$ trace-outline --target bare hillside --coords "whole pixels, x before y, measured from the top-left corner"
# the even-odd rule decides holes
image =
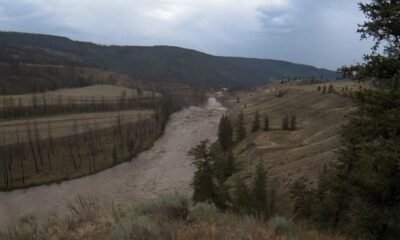
[[[284,85],[274,85],[259,89],[254,92],[242,92],[228,100],[226,104],[231,107],[233,119],[241,110],[245,114],[248,137],[235,148],[240,160],[244,161],[247,169],[251,169],[259,160],[264,162],[268,169],[269,175],[277,181],[280,190],[286,192],[294,181],[301,177],[306,177],[312,181],[317,177],[324,165],[333,162],[336,157],[335,152],[339,145],[338,130],[347,121],[347,117],[355,108],[351,99],[343,97],[336,93],[323,93],[317,90],[319,84],[299,86],[282,84]],[[251,126],[255,113],[258,109],[261,117],[261,129],[264,125],[264,117],[268,115],[271,130],[267,131],[260,130],[255,133],[251,133]],[[285,115],[290,116],[294,114],[297,118],[297,129],[294,131],[282,130],[282,120]],[[342,87],[355,87],[353,83],[340,81],[332,84],[336,91],[340,92]],[[240,104],[236,101],[239,96]]]

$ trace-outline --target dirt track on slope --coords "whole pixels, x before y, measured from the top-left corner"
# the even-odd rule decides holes
[[[154,198],[161,194],[176,191],[186,194],[191,194],[190,182],[193,174],[193,167],[187,153],[190,149],[202,140],[208,139],[212,141],[216,139],[217,128],[219,120],[224,111],[212,98],[206,108],[190,107],[172,115],[164,135],[155,142],[154,146],[131,161],[127,162],[93,175],[56,184],[40,186],[27,189],[0,193],[0,228],[12,223],[19,216],[29,213],[41,218],[54,212],[61,213],[65,210],[66,203],[80,195],[97,197],[103,203],[112,203],[125,207],[130,205],[137,201]]]

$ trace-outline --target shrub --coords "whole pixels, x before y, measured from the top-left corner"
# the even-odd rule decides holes
[[[78,223],[93,222],[97,220],[99,215],[99,206],[98,201],[94,198],[88,197],[78,196],[74,201],[67,203],[67,209],[69,210],[70,216],[74,223]]]
[[[0,239],[17,240],[26,240],[37,239],[38,230],[38,226],[36,220],[36,218],[29,214],[20,217],[16,225],[7,229],[8,230],[4,233],[0,234]]]
[[[157,200],[153,202],[149,203],[143,203],[137,206],[134,210],[135,213],[139,215],[144,215],[161,214],[161,217],[166,219],[173,220],[182,220],[186,219],[189,209],[189,205],[190,201],[187,197],[178,193],[163,195]]]
[[[268,221],[268,225],[271,230],[274,231],[275,234],[281,236],[292,236],[293,234],[293,227],[292,223],[285,218],[280,216],[275,216]]]
[[[117,223],[112,225],[111,230],[112,239],[117,240],[151,239],[153,239],[157,236],[160,231],[159,226],[152,220],[147,216],[142,215],[138,215],[134,212],[131,213],[120,219]]]

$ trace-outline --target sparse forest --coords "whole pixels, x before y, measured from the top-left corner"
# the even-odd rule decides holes
[[[195,96],[185,100],[185,96],[173,95],[164,89],[161,94],[121,88],[121,95],[112,97],[106,97],[98,95],[90,97],[77,97],[73,95],[58,95],[46,93],[41,94],[11,95],[1,97],[0,124],[0,151],[2,180],[0,186],[1,190],[7,190],[47,183],[55,182],[94,173],[131,159],[138,153],[150,147],[155,140],[161,135],[170,114],[190,102],[203,101],[201,95]]]

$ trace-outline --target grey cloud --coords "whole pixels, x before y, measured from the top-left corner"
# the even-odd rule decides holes
[[[75,39],[107,44],[142,45],[174,45],[191,48],[217,55],[254,57],[286,60],[334,69],[344,64],[349,64],[361,60],[362,55],[369,50],[370,42],[360,42],[356,32],[357,24],[363,20],[363,16],[358,10],[355,0],[219,0],[210,1],[162,0],[147,1],[133,0],[129,1],[121,0],[108,1],[104,0],[2,0],[0,4],[0,29],[63,35]]]

